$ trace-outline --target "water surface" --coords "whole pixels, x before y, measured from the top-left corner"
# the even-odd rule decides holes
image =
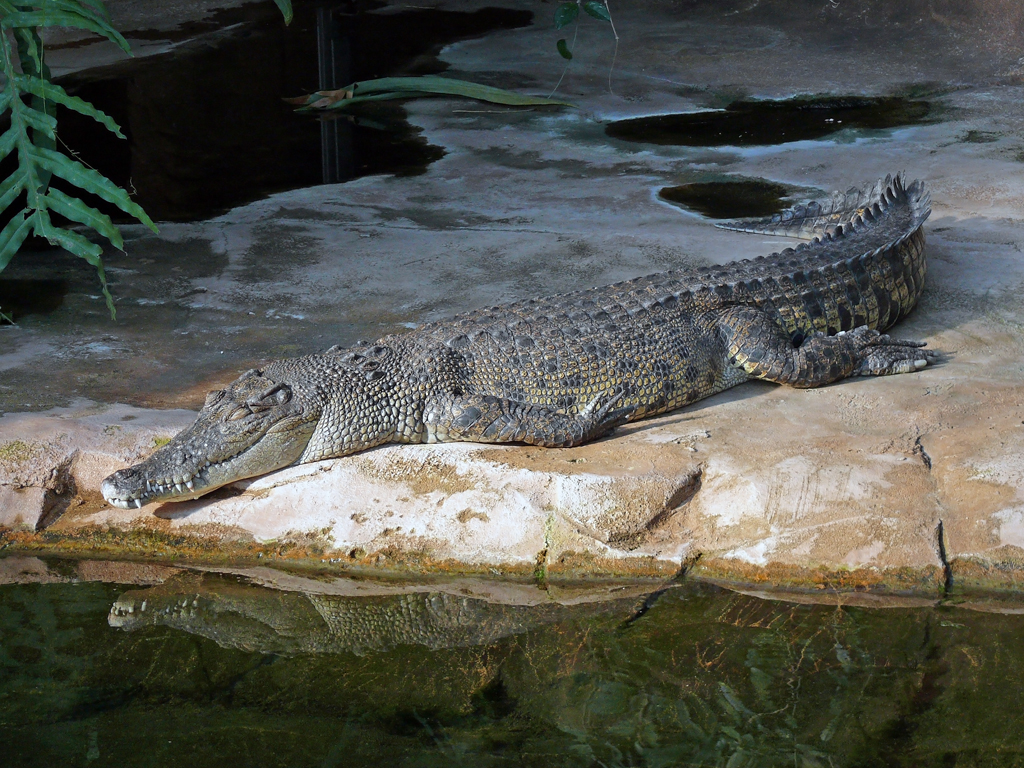
[[[926,121],[931,111],[930,102],[899,97],[824,96],[820,97],[800,97],[782,100],[736,100],[724,109],[650,116],[616,121],[607,125],[606,132],[609,137],[632,142],[703,147],[732,146],[742,147],[776,145],[799,141],[821,139],[845,130],[878,130],[918,124]]]
[[[792,203],[785,201],[791,190],[784,185],[759,179],[732,179],[724,181],[698,182],[661,188],[658,194],[659,198],[713,219],[733,219],[769,217],[786,209]]]
[[[448,67],[435,56],[445,43],[530,24],[530,11],[490,8],[471,11],[451,11],[407,6],[390,13],[373,13],[384,5],[376,3],[319,4],[297,2],[293,24],[286,26],[272,3],[252,4],[218,14],[224,30],[191,29],[204,35],[182,43],[172,51],[70,75],[59,80],[65,89],[111,115],[121,125],[128,141],[119,140],[93,120],[61,108],[58,113],[62,141],[83,160],[129,191],[154,220],[201,220],[276,192],[379,174],[416,175],[445,154],[443,148],[429,143],[407,120],[403,107],[393,102],[364,106],[345,115],[298,114],[283,99],[382,76],[438,74]],[[97,199],[91,201],[117,218],[124,215]]]
[[[0,585],[0,736],[7,764],[21,766],[576,766],[729,766],[1018,765],[1021,761],[1020,714],[1024,697],[1024,617],[941,607],[871,609],[771,602],[691,582],[661,592],[611,591],[604,600],[564,605],[539,596],[534,606],[479,598],[430,586],[412,594],[311,595],[260,588],[233,577],[185,573],[152,587],[89,583]]]

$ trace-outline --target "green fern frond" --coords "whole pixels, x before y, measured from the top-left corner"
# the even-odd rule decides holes
[[[88,30],[104,37],[118,45],[127,55],[132,55],[129,45],[123,37],[110,23],[109,16],[101,3],[84,3],[79,0],[37,0],[27,3],[23,2],[3,3],[0,7],[0,14],[6,10],[3,6],[8,6],[11,10],[3,14],[0,26],[5,29],[23,28],[28,29],[50,26],[62,26]]]
[[[293,9],[290,0],[274,0],[282,14],[286,25],[290,24],[293,18]]]
[[[46,101],[53,102],[86,116],[91,117],[103,125],[119,138],[125,138],[116,122],[112,118],[82,99],[68,94],[60,86],[40,78],[28,75],[18,75],[16,79],[18,88],[23,91]],[[6,108],[6,102],[0,101],[0,108]]]
[[[48,186],[53,175],[112,204],[156,232],[157,228],[147,214],[122,189],[101,174],[56,150],[57,123],[55,106],[60,105],[96,120],[121,139],[125,138],[116,122],[86,101],[70,95],[50,81],[37,28],[45,26],[70,26],[98,33],[131,54],[127,43],[112,25],[102,0],[35,0],[31,2],[0,1],[0,51],[6,84],[0,96],[0,111],[9,113],[11,126],[0,138],[0,160],[16,151],[19,167],[0,184],[0,211],[7,209],[23,192],[27,203],[0,232],[0,271],[8,265],[30,233],[40,236],[87,261],[96,270],[111,317],[116,317],[113,299],[107,287],[102,259],[102,247],[76,231],[56,225],[50,217],[52,211],[105,237],[115,248],[123,249],[123,238],[109,216],[70,195]],[[16,71],[6,30],[12,30],[22,71]]]
[[[285,99],[289,103],[299,105],[299,111],[312,110],[336,110],[345,109],[363,102],[387,99],[398,99],[440,95],[459,96],[492,103],[514,106],[576,106],[570,102],[522,94],[491,86],[450,78],[432,75],[410,77],[385,77],[353,83],[337,90],[319,91],[307,96]]]

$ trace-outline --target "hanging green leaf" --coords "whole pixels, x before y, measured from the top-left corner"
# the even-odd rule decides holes
[[[23,90],[42,99],[58,103],[67,108],[94,119],[102,124],[119,138],[125,138],[116,122],[110,117],[82,99],[68,94],[58,85],[34,76],[21,75],[16,77],[16,84]]]
[[[57,104],[95,119],[121,139],[125,137],[113,119],[82,99],[71,96],[50,80],[37,27],[69,26],[94,32],[116,43],[130,55],[128,44],[112,25],[102,0],[33,0],[29,2],[0,1],[0,54],[5,86],[0,98],[0,111],[10,116],[10,127],[0,138],[0,159],[16,153],[18,166],[0,185],[0,211],[5,210],[24,194],[25,207],[16,213],[0,233],[0,271],[5,268],[31,233],[84,259],[95,268],[112,319],[117,315],[106,281],[101,246],[89,240],[82,232],[55,224],[49,215],[51,211],[108,239],[114,247],[123,248],[123,238],[109,217],[80,199],[48,185],[53,175],[73,186],[101,197],[156,231],[156,226],[126,192],[96,171],[56,150],[57,123],[56,110]],[[22,71],[16,71],[8,30],[12,33]]]
[[[56,188],[50,188],[46,196],[48,208],[70,220],[83,224],[107,238],[114,247],[123,250],[123,239],[121,234],[108,216],[86,204],[82,200],[68,196]]]
[[[35,28],[49,26],[60,26],[84,29],[95,33],[110,40],[130,54],[130,48],[122,36],[115,30],[107,24],[96,21],[85,14],[53,10],[49,11],[16,12],[8,15],[0,23],[4,29],[16,27],[21,28]]]
[[[598,0],[587,0],[583,5],[583,9],[586,13],[594,18],[604,21],[611,21],[611,16],[605,3]]]
[[[133,202],[125,191],[98,172],[57,152],[36,147],[30,150],[35,162],[41,167],[78,187],[98,196],[136,218],[154,232],[158,232],[157,227],[140,206]]]
[[[0,185],[0,210],[5,210],[26,187],[28,182],[26,170],[20,167]]]
[[[33,221],[27,217],[28,210],[22,210],[12,218],[0,233],[0,270],[6,267],[28,235],[32,231]]]
[[[408,98],[439,95],[459,96],[497,104],[513,106],[575,106],[568,102],[543,97],[529,96],[498,88],[455,79],[430,75],[417,77],[390,77],[357,82],[336,90],[318,92],[305,96],[285,100],[291,103],[300,105],[300,109],[344,109],[366,101]]]
[[[57,121],[55,117],[44,112],[28,107],[23,106],[22,110],[21,117],[30,127],[48,137],[53,139]]]
[[[573,59],[573,55],[568,47],[565,39],[559,39],[556,44],[557,51],[564,59],[569,60]]]
[[[558,6],[555,12],[554,19],[556,29],[561,29],[570,24],[577,19],[579,12],[579,5],[575,2],[565,2]]]
[[[293,18],[293,9],[290,0],[273,0],[281,12],[284,18],[284,21],[286,25],[290,24]]]
[[[0,138],[0,159],[3,159],[13,151],[20,134],[18,126],[12,125]]]

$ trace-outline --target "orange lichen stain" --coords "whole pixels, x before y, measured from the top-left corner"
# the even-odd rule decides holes
[[[648,556],[625,557],[621,558],[602,557],[589,553],[566,551],[547,563],[544,573],[547,579],[579,579],[619,577],[662,579],[675,577],[680,569],[678,564]]]
[[[848,592],[865,591],[894,594],[941,595],[944,589],[945,575],[939,566],[884,568],[886,569],[864,568],[842,569],[822,567],[817,568],[782,564],[755,565],[732,559],[704,557],[687,574],[697,579],[709,581],[725,586],[782,587],[786,588]]]
[[[390,545],[374,551],[359,550],[345,551],[326,548],[322,542],[311,540],[308,536],[266,542],[238,539],[213,539],[178,529],[172,533],[165,525],[139,525],[127,530],[95,526],[80,526],[68,531],[55,532],[50,529],[36,532],[0,528],[0,550],[111,559],[132,559],[202,565],[272,565],[280,569],[329,574],[368,574],[373,573],[493,575],[530,579],[532,566],[475,564],[433,557],[427,553],[404,551]]]
[[[1010,544],[990,550],[981,555],[960,556],[953,559],[950,564],[954,588],[957,592],[963,590],[968,591],[1019,592],[1024,591],[1024,549]]]

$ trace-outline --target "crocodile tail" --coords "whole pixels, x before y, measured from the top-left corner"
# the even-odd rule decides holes
[[[915,223],[918,227],[928,218],[931,212],[931,194],[926,190],[924,182],[920,180],[916,180],[906,187],[906,193],[910,204],[914,212],[915,219]]]
[[[863,217],[864,212],[880,201],[884,205],[906,194],[917,214],[923,211],[920,221],[924,220],[930,211],[930,196],[925,192],[923,182],[916,181],[906,188],[904,175],[900,173],[895,176],[887,175],[865,191],[855,187],[843,192],[834,192],[829,198],[804,203],[767,218],[735,221],[715,224],[720,228],[758,234],[792,237],[809,240],[819,240],[831,238],[837,230]]]

